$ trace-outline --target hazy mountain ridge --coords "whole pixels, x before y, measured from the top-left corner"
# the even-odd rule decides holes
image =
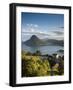
[[[63,46],[64,44],[64,40],[60,40],[50,39],[45,40],[43,39],[39,39],[36,35],[32,35],[30,39],[24,42],[23,43],[28,46],[43,46],[51,44],[52,45],[56,45]]]

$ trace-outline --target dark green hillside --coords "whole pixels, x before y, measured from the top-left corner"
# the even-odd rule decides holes
[[[26,44],[28,46],[36,46],[45,45],[45,42],[38,38],[37,36],[33,35],[30,39],[23,43]]]
[[[60,40],[50,39],[46,40],[40,39],[35,35],[31,35],[33,36],[28,40],[24,42],[23,43],[28,46],[43,46],[51,44],[51,45],[55,45],[64,46],[64,40]]]

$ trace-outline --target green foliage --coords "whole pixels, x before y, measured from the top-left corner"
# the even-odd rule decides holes
[[[34,56],[41,55],[41,53],[38,49],[35,53],[33,53]]]
[[[59,69],[59,75],[64,75],[64,61],[62,60],[59,65],[58,71]]]
[[[64,75],[64,62],[63,58],[59,57],[59,63],[56,63],[55,60],[56,57],[51,57],[51,59],[48,55],[42,56],[40,51],[36,51],[35,55],[29,52],[22,52],[22,77],[28,77],[43,76],[51,76],[60,75]],[[47,57],[49,58],[45,58],[45,56]],[[54,54],[53,56],[55,56]]]
[[[50,65],[48,61],[49,60],[42,61],[39,56],[28,56],[24,55],[22,59],[22,76],[28,76],[26,77],[30,76],[28,77],[37,76],[42,76],[49,75],[51,74],[47,72],[50,70]]]

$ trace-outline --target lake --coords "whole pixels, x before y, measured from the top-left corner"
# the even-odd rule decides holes
[[[65,53],[61,52],[56,52],[59,50],[64,50],[64,47],[62,46],[56,46],[52,45],[44,46],[30,47],[25,45],[26,44],[22,44],[22,50],[24,51],[28,51],[32,53],[36,52],[38,49],[42,54],[43,55],[47,54],[50,55],[56,53],[60,55],[63,55]]]

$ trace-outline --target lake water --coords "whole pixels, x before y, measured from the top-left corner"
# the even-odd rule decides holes
[[[61,49],[64,50],[64,47],[62,46],[57,46],[51,45],[47,46],[43,46],[31,47],[27,46],[24,44],[22,44],[22,50],[25,51],[30,51],[32,53],[36,52],[38,50],[43,54],[41,55],[47,54],[52,55],[50,54],[56,53],[60,55],[63,55],[63,52],[56,52]]]

